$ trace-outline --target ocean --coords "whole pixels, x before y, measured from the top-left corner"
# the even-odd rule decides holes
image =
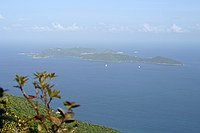
[[[31,59],[33,58],[18,54],[21,52],[26,52],[31,51],[31,48],[23,49],[18,48],[14,49],[5,47],[0,49],[0,86],[6,89],[9,89],[9,93],[22,96],[19,90],[13,87],[16,83],[14,82],[15,74],[30,76],[30,82],[32,81],[34,72],[39,71],[55,72],[58,76],[55,80],[51,81],[56,84],[55,89],[61,90],[62,99],[53,101],[51,106],[55,109],[58,107],[63,107],[62,102],[66,100],[74,101],[82,105],[79,108],[75,109],[76,119],[106,126],[119,130],[125,133],[200,133],[200,60],[200,47],[188,47],[190,46],[182,48],[170,48],[166,49],[162,48],[158,49],[138,48],[137,49],[131,48],[124,48],[128,54],[136,54],[136,56],[148,57],[159,55],[177,59],[183,62],[184,66],[159,65],[144,63],[121,63],[107,62],[85,61],[75,58],[63,58],[59,57],[51,58]],[[27,92],[32,93],[34,89],[31,90],[31,83],[29,83],[27,87]],[[136,49],[139,53],[133,53]]]

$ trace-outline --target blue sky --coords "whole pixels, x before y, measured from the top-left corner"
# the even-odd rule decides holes
[[[200,35],[200,0],[28,0],[19,0],[15,1],[7,0],[5,1],[1,1],[0,8],[0,42],[23,42],[68,43],[144,43],[160,43],[164,42],[173,43],[179,42],[196,43],[200,43],[199,35]]]

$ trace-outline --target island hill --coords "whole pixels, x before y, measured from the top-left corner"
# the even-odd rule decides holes
[[[164,57],[159,56],[150,58],[143,58],[132,56],[129,55],[122,52],[115,51],[111,50],[100,50],[89,48],[71,48],[67,49],[63,48],[51,48],[40,52],[32,53],[34,52],[24,53],[24,54],[33,58],[38,58],[57,57],[75,57],[79,58],[83,60],[104,61],[109,62],[138,62],[151,63],[158,64],[175,65],[182,65],[182,63],[176,60]]]

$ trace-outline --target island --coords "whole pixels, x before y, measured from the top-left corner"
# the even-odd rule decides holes
[[[125,52],[110,50],[99,50],[91,48],[52,48],[39,52],[32,52],[22,53],[25,55],[29,56],[33,58],[39,58],[58,57],[76,57],[83,60],[103,61],[110,62],[139,62],[150,63],[168,65],[184,65],[181,62],[176,60],[160,56],[153,57],[149,58],[143,58],[129,55],[124,53]]]

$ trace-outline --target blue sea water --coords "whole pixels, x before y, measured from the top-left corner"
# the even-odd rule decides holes
[[[58,76],[54,81],[56,84],[56,88],[61,90],[62,100],[57,100],[53,101],[52,108],[62,107],[62,101],[67,100],[71,100],[81,104],[81,107],[75,109],[76,119],[107,126],[117,129],[125,133],[200,133],[200,60],[199,62],[200,54],[200,48],[194,48],[170,49],[136,49],[140,52],[136,56],[150,56],[161,55],[181,60],[184,64],[184,66],[159,65],[143,63],[119,63],[107,62],[85,61],[74,58],[57,58],[35,59],[18,54],[25,51],[20,49],[0,49],[0,86],[10,90],[9,92],[16,95],[21,95],[18,89],[11,87],[16,84],[14,81],[15,74],[26,75],[31,76],[33,72],[46,70],[49,72],[56,72]],[[26,89],[31,94],[31,82]],[[135,48],[127,50],[130,54]],[[108,64],[107,68],[104,64]]]

